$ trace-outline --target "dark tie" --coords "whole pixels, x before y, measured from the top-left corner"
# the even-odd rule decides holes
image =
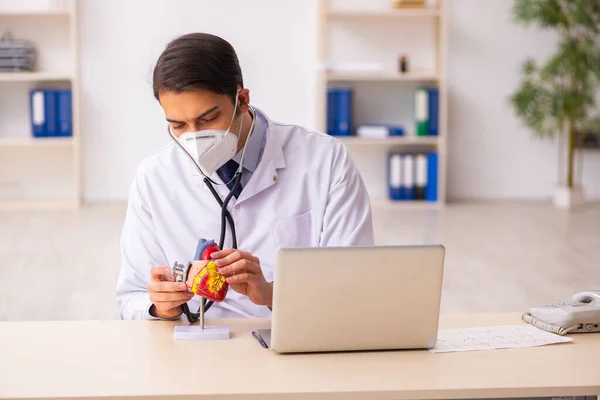
[[[235,182],[234,177],[236,172],[239,167],[238,163],[232,159],[231,159],[221,167],[217,170],[219,176],[227,185],[230,190],[233,188]],[[237,199],[242,190],[242,186],[241,181],[237,189],[233,194]]]

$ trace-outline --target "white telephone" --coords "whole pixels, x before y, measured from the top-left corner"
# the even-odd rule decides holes
[[[570,302],[557,304],[534,308],[523,314],[522,319],[526,322],[541,329],[561,335],[573,333],[600,332],[600,290],[598,291],[588,291],[575,294]]]

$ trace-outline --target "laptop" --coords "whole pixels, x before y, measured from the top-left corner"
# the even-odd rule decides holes
[[[427,349],[435,346],[437,339],[445,250],[442,245],[412,246],[333,247],[280,249],[276,256],[272,321],[271,329],[258,330],[253,333],[263,345],[278,353],[293,353],[417,349]]]

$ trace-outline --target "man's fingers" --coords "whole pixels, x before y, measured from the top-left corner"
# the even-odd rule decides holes
[[[226,249],[214,252],[210,254],[210,257],[213,259],[220,259],[225,257],[237,251],[239,251],[238,250],[231,248],[227,249]]]
[[[172,270],[170,267],[166,266],[156,266],[151,268],[151,279],[154,281],[170,281],[173,279],[172,278],[171,274]]]
[[[226,266],[240,260],[245,259],[251,261],[255,261],[258,259],[251,254],[252,253],[235,250],[226,256],[218,259],[215,262],[218,267]]]
[[[244,273],[258,274],[261,270],[259,265],[246,259],[241,259],[225,267],[219,269],[219,272],[223,275],[229,276],[230,275],[236,275]]]
[[[243,273],[241,274],[237,274],[226,278],[227,282],[230,284],[250,283],[255,282],[258,278],[256,274],[247,273]]]
[[[216,261],[217,266],[224,266],[236,261],[244,257],[244,252],[239,250],[231,249],[227,249],[216,253],[218,257],[213,257]]]
[[[182,304],[188,301],[194,297],[194,293],[190,292],[173,292],[169,293],[163,292],[155,292],[150,294],[150,298],[151,302],[155,304],[163,302],[181,302],[178,304]]]
[[[152,292],[180,292],[189,290],[186,284],[182,282],[180,283],[173,282],[157,281],[151,281],[148,286],[148,290]]]

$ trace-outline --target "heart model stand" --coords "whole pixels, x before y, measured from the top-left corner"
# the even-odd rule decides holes
[[[208,260],[207,265],[203,267],[195,278],[191,289],[196,294],[200,296],[200,325],[192,325],[176,326],[174,332],[174,339],[179,340],[224,340],[230,338],[230,330],[228,326],[205,326],[205,307],[204,300],[205,298],[214,302],[223,301],[227,293],[228,287],[225,277],[220,274],[214,260],[209,256],[215,251],[219,250],[218,246],[211,240],[200,239],[195,253],[194,260]]]

